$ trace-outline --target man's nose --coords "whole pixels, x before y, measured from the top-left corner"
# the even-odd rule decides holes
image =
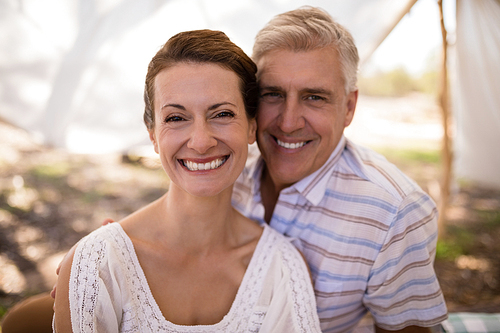
[[[214,132],[213,130],[206,121],[195,121],[190,130],[190,137],[187,144],[187,147],[194,150],[198,153],[202,154],[207,152],[211,148],[217,145],[217,140],[214,136]]]
[[[305,121],[302,107],[299,101],[293,98],[287,98],[280,111],[278,125],[284,133],[291,133],[297,130],[302,129],[305,125]]]

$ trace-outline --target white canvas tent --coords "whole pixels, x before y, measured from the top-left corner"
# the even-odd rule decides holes
[[[35,1],[0,0],[0,114],[1,118],[30,132],[45,144],[65,148],[73,152],[94,153],[121,152],[148,142],[142,119],[142,91],[146,67],[152,55],[172,35],[183,30],[206,28],[222,30],[249,54],[256,32],[274,15],[306,4],[322,7],[352,32],[358,46],[362,61],[366,60],[417,0],[322,0],[313,1],[255,0],[235,1],[213,0],[58,0]],[[457,175],[500,187],[500,158],[497,153],[500,140],[500,100],[495,92],[500,75],[500,66],[493,61],[500,48],[498,28],[500,3],[496,0],[458,0],[457,43],[456,47],[458,70],[453,69],[458,85],[454,92],[457,116],[456,138]],[[479,43],[483,47],[474,47],[469,43]]]
[[[475,181],[489,187],[500,188],[500,29],[500,0],[457,0],[456,67],[452,68],[452,79],[453,104],[456,123],[455,147],[456,157],[454,164],[456,175],[467,180]]]

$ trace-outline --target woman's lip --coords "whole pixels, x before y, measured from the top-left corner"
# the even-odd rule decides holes
[[[179,162],[190,171],[196,171],[213,170],[218,168],[224,164],[228,160],[229,155],[221,157],[206,159],[196,159],[192,160],[188,159],[180,159]]]

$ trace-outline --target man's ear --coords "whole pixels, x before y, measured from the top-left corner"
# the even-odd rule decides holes
[[[255,117],[254,119],[249,120],[249,133],[248,142],[249,144],[253,144],[256,140],[256,135],[257,125]]]
[[[155,152],[158,154],[159,154],[159,152],[157,143],[155,135],[154,128],[148,130],[149,134],[150,141],[151,141],[154,147]]]
[[[353,119],[357,103],[358,95],[358,90],[356,89],[355,91],[351,91],[347,96],[346,105],[346,114],[344,126],[345,127],[349,126]]]

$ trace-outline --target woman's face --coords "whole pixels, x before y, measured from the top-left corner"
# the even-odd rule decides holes
[[[154,103],[155,125],[149,132],[155,150],[160,156],[162,165],[172,182],[194,196],[206,196],[215,195],[226,189],[230,189],[244,167],[247,158],[248,144],[255,142],[256,120],[247,120],[243,99],[239,87],[239,79],[235,73],[215,64],[203,63],[179,63],[160,72],[155,79],[155,98]]]

